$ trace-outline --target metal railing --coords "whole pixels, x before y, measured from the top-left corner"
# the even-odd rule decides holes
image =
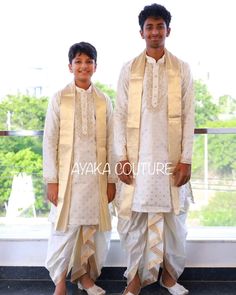
[[[0,137],[5,136],[19,136],[17,137],[24,136],[43,136],[43,130],[0,130]],[[194,133],[197,134],[236,134],[236,128],[195,128]]]

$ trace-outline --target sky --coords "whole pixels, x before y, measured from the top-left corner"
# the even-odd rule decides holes
[[[124,63],[137,55],[146,47],[139,34],[138,15],[145,5],[153,3],[153,1],[135,0],[92,0],[88,1],[80,0],[0,0],[0,36],[1,40],[0,53],[0,93],[33,84],[44,84],[52,92],[62,87],[73,78],[68,70],[68,60],[67,56],[69,47],[76,42],[85,41],[92,43],[98,50],[98,64],[97,71],[93,78],[94,81],[99,81],[110,86],[115,89],[121,68]],[[211,93],[217,96],[228,94],[236,97],[236,60],[235,56],[236,46],[234,39],[236,24],[235,12],[236,0],[165,0],[157,2],[164,5],[172,13],[171,33],[166,42],[166,47],[173,53],[190,64],[195,79],[200,78],[204,79],[208,77],[207,84]]]

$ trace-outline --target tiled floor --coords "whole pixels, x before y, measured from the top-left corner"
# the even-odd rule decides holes
[[[0,267],[0,295],[53,295],[54,285],[50,280],[46,269],[42,267]],[[186,268],[181,278],[181,282],[190,292],[190,294],[197,295],[236,295],[236,268]],[[107,295],[116,295],[121,294],[125,287],[125,283],[123,276],[124,268],[120,267],[105,267],[97,283],[107,291]],[[141,295],[167,295],[170,294],[157,283],[156,283],[142,289]],[[68,295],[86,295],[86,293],[78,290],[77,286],[68,282]]]
[[[54,287],[52,283],[48,281],[0,281],[0,294],[3,295],[52,295]],[[225,294],[230,295],[236,294],[236,282],[184,282],[184,285],[190,290],[190,294],[197,295],[221,295]],[[124,287],[124,282],[120,282],[114,281],[104,282],[102,281],[98,284],[107,290],[107,295],[116,295],[121,294]],[[157,294],[168,295],[169,293],[157,284],[154,284],[148,287],[147,287],[142,290],[141,295],[152,295]],[[75,285],[68,283],[68,295],[85,295],[86,293],[78,290]]]

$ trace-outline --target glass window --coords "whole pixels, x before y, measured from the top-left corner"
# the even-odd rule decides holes
[[[93,2],[72,0],[65,0],[58,2],[50,1],[10,0],[0,2],[1,17],[0,21],[1,35],[0,72],[1,78],[0,101],[0,130],[9,131],[9,135],[14,135],[14,131],[33,130],[42,132],[31,136],[18,136],[0,136],[0,225],[15,221],[19,224],[24,220],[31,224],[46,223],[49,207],[44,195],[44,187],[42,177],[42,133],[48,100],[52,93],[64,86],[71,80],[67,65],[68,48],[75,42],[88,41],[95,45],[98,51],[98,67],[94,79],[99,87],[110,95],[114,101],[117,81],[122,65],[144,49],[144,42],[140,36],[137,15],[146,4],[146,0],[138,0],[134,2],[101,0]],[[222,14],[222,1],[166,0],[163,4],[170,10],[173,17],[171,23],[171,33],[166,45],[169,50],[190,64],[195,82],[196,104],[196,128],[231,128],[230,134],[197,134],[195,138],[192,179],[192,186],[196,202],[191,207],[188,221],[189,227],[235,227],[236,181],[235,167],[236,159],[236,137],[235,133],[236,119],[236,87],[234,71],[236,67],[234,33],[236,22],[234,14],[235,0],[224,0],[224,8],[227,13]]]

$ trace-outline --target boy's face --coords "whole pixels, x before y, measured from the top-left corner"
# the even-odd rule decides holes
[[[81,87],[81,84],[84,84],[89,83],[90,85],[92,75],[93,75],[96,70],[96,65],[94,60],[92,59],[87,55],[83,53],[77,53],[75,57],[72,61],[72,63],[68,65],[69,67],[70,72],[74,74],[75,81],[77,86]]]
[[[156,19],[158,18],[148,17],[144,23],[143,30],[139,31],[143,39],[145,39],[147,49],[164,48],[165,44],[165,38],[169,36],[170,32],[170,28],[167,28],[165,21],[161,18]]]

